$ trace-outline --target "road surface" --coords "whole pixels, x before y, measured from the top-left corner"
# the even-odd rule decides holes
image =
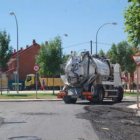
[[[68,105],[64,104],[63,101],[52,101],[54,102],[48,101],[34,101],[32,102],[0,102],[0,140],[98,140],[98,138],[89,120],[83,119],[80,117],[77,115],[85,112],[84,107],[88,104],[84,104]]]

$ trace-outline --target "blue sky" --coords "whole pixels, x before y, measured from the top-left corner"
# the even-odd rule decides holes
[[[63,49],[64,53],[70,53],[71,50],[79,52],[85,50],[90,50],[90,45],[89,41],[91,40],[95,42],[96,33],[98,29],[102,24],[106,23],[117,22],[117,26],[109,25],[104,26],[99,32],[98,35],[98,50],[102,49],[106,52],[110,48],[112,43],[117,43],[124,40],[127,40],[127,35],[124,31],[124,20],[123,16],[124,10],[127,6],[127,0],[0,0],[0,31],[6,30],[10,36],[11,40],[10,45],[14,48],[16,48],[16,26],[14,17],[9,15],[10,11],[14,11],[16,15],[18,20],[19,30],[19,46],[24,48],[28,45],[31,45],[33,39],[35,39],[37,43],[41,44],[46,41],[52,40],[55,36],[60,35],[62,38],[63,45]],[[95,43],[93,43],[93,53],[95,53]],[[68,34],[68,37],[65,37],[64,34]]]

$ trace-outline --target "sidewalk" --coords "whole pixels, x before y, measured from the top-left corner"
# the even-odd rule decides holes
[[[55,98],[49,99],[44,99],[33,97],[35,98],[29,99],[0,99],[0,102],[24,102],[39,101],[62,101],[62,99],[58,98],[60,99],[57,98],[53,99]],[[38,97],[39,95],[40,94],[53,94],[53,91],[51,90],[38,90],[37,93]],[[34,90],[35,91],[28,90],[30,91],[19,91],[19,95],[26,94],[32,94],[36,95],[36,91]],[[17,94],[18,95],[17,91],[12,91],[6,92],[8,91],[3,91],[2,94],[4,95],[8,95]],[[59,90],[55,90],[54,93],[56,96],[59,92]]]
[[[34,102],[41,101],[62,101],[62,99],[57,99],[59,98],[55,99],[0,99],[0,102],[31,102],[36,101]]]
[[[26,90],[22,91],[19,91],[19,94],[35,94],[36,92],[36,90]],[[44,93],[49,94],[53,93],[53,90],[37,90],[37,93]],[[15,94],[18,92],[16,91],[2,91],[2,94]],[[56,95],[59,91],[60,90],[54,90],[54,92]]]

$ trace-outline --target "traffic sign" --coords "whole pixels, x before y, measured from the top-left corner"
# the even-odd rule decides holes
[[[39,71],[39,66],[36,64],[34,67],[34,71],[37,71],[35,72]]]
[[[136,64],[136,65],[140,65],[140,55],[135,55],[134,54],[133,59]]]

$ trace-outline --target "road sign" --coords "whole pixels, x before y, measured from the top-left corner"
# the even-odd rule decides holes
[[[140,55],[135,55],[134,54],[133,59],[136,64],[136,65],[140,65]]]
[[[37,65],[34,66],[34,71],[37,71],[35,72],[39,71],[39,66]]]

